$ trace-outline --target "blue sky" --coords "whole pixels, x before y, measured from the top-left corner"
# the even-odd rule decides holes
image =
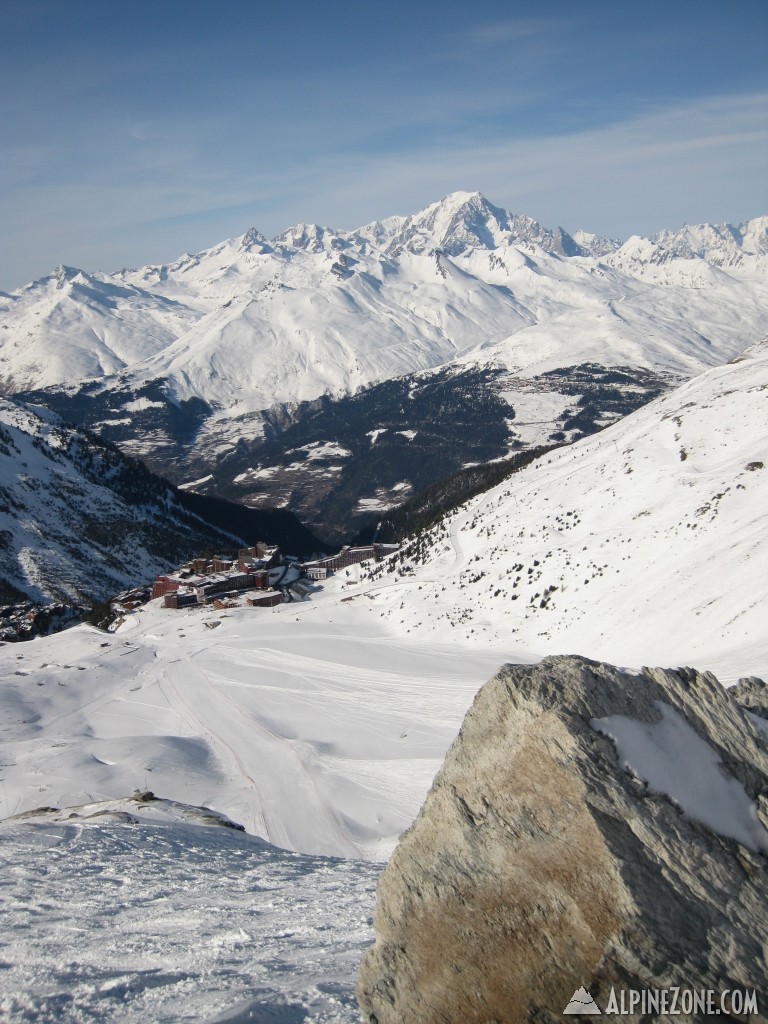
[[[555,225],[620,237],[706,220],[736,222],[768,211],[768,5],[762,0],[651,0],[646,3],[467,0],[368,2],[364,0],[150,0],[2,0],[0,18],[0,289],[10,290],[62,263],[103,270],[169,260],[255,227],[270,236],[303,219],[350,229],[375,218],[413,211],[455,189],[481,190],[495,203]]]

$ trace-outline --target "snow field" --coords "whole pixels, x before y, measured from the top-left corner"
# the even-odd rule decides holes
[[[101,823],[87,822],[32,824],[0,822],[0,904],[3,926],[3,947],[0,962],[0,1019],[11,1024],[34,1022],[137,1024],[178,1024],[183,1021],[231,1022],[352,1024],[359,1020],[354,997],[354,979],[362,948],[371,941],[370,920],[378,865],[291,854],[229,829],[197,826],[179,822],[153,825],[106,820]]]
[[[83,626],[29,645],[0,647],[0,742],[6,764],[0,783],[0,818],[43,804],[62,806],[129,794],[147,786],[162,796],[216,808],[273,843],[304,852],[385,859],[402,831],[411,822],[476,690],[503,660],[499,653],[408,641],[382,628],[373,600],[352,601],[338,580],[323,597],[276,610],[234,609],[223,614],[195,611],[170,612],[151,604],[113,638]]]

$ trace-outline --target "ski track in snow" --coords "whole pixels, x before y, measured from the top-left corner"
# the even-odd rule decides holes
[[[0,647],[0,708],[4,709],[0,737],[9,764],[0,780],[0,816],[48,803],[65,806],[100,797],[119,797],[148,786],[163,796],[217,808],[272,843],[309,853],[385,859],[401,831],[411,822],[476,690],[504,659],[503,653],[418,643],[384,628],[373,607],[377,594],[402,590],[401,581],[377,583],[365,600],[336,583],[311,602],[283,606],[278,613],[241,609],[213,618],[208,611],[176,614],[149,606],[109,640],[85,625],[24,648]],[[37,708],[35,722],[17,699],[24,692]]]

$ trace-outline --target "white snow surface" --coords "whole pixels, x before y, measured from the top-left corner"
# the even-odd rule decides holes
[[[676,802],[685,814],[724,836],[731,838],[756,852],[768,852],[768,834],[758,818],[756,806],[747,794],[742,783],[722,771],[720,755],[693,728],[676,709],[662,701],[656,701],[662,719],[656,723],[645,723],[620,714],[592,720],[591,727],[613,739],[620,760],[655,791],[666,795]]]
[[[413,548],[396,570],[403,573],[400,590],[379,597],[388,626],[441,641],[462,638],[480,645],[514,645],[533,655],[576,653],[621,665],[696,666],[730,682],[747,675],[768,676],[768,560],[768,344],[763,342],[732,363],[704,373],[592,437],[553,452],[460,508],[423,539],[423,555]]]
[[[354,999],[354,978],[363,946],[371,942],[370,919],[377,866],[361,862],[302,856],[281,851],[243,833],[181,821],[150,824],[135,819],[133,805],[130,822],[114,817],[68,821],[0,822],[0,908],[3,942],[0,964],[0,1019],[9,1024],[58,1021],[62,1024],[177,1024],[181,1021],[271,1024],[352,1024],[360,1020]]]
[[[764,217],[737,227],[704,225],[663,233],[653,239],[630,239],[622,246],[582,233],[580,246],[563,233],[494,206],[478,193],[457,192],[413,215],[386,219],[348,233],[314,225],[298,225],[269,242],[255,230],[168,265],[92,275],[67,267],[0,300],[0,383],[8,390],[117,375],[121,386],[163,378],[176,399],[200,397],[226,417],[238,417],[279,404],[313,399],[324,393],[341,394],[395,376],[461,361],[479,364],[493,363],[532,376],[547,369],[587,361],[655,367],[688,376],[725,361],[768,331],[768,261]]]
[[[276,609],[233,609],[223,613],[164,610],[155,601],[112,637],[83,625],[43,640],[0,648],[0,747],[4,763],[0,785],[0,818],[43,805],[66,806],[118,797],[147,786],[166,798],[215,808],[273,844],[307,853],[386,859],[400,834],[411,823],[477,689],[500,663],[500,654],[408,640],[382,628],[373,599],[347,601],[340,576],[321,597]]]
[[[313,442],[294,451],[306,453],[307,460],[311,462],[331,458],[342,458],[349,457],[352,453],[347,449],[335,442]],[[287,453],[292,454],[293,450]]]
[[[64,806],[131,793],[138,785],[186,803],[212,806],[272,843],[302,852],[383,859],[413,818],[475,692],[500,663],[575,652],[624,666],[692,664],[728,682],[745,675],[768,676],[768,633],[765,616],[768,485],[768,347],[763,344],[734,363],[709,371],[594,437],[551,453],[456,511],[424,540],[423,557],[409,549],[389,563],[345,570],[307,601],[266,609],[170,611],[151,603],[111,637],[84,626],[25,645],[0,647],[0,749],[7,763],[0,784],[0,817],[44,803]]]
[[[0,817],[45,803],[65,806],[124,795],[146,785],[167,798],[216,808],[272,843],[307,853],[384,859],[416,812],[478,686],[504,661],[533,661],[546,654],[576,653],[626,666],[692,664],[730,683],[744,675],[768,676],[768,619],[766,615],[768,466],[768,345],[760,345],[732,364],[710,370],[597,435],[551,453],[460,508],[392,562],[345,569],[307,600],[275,609],[164,610],[154,601],[108,637],[85,625],[45,639],[0,648],[0,747],[5,763],[0,784]]]
[[[0,325],[4,333],[0,347],[0,379],[9,390],[73,382],[116,373],[129,364],[162,350],[197,321],[202,313],[187,296],[182,303],[155,292],[120,282],[119,275],[89,274],[74,268],[60,267],[53,273],[0,300]]]

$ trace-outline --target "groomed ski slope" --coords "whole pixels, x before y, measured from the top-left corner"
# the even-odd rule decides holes
[[[500,653],[409,641],[382,626],[372,602],[349,604],[342,593],[277,610],[185,611],[174,613],[150,606],[111,638],[85,625],[37,642],[0,648],[0,742],[5,765],[0,784],[0,818],[43,804],[64,806],[124,795],[148,787],[162,796],[216,808],[274,844],[304,852],[384,860],[415,814],[476,690],[502,661]]]

